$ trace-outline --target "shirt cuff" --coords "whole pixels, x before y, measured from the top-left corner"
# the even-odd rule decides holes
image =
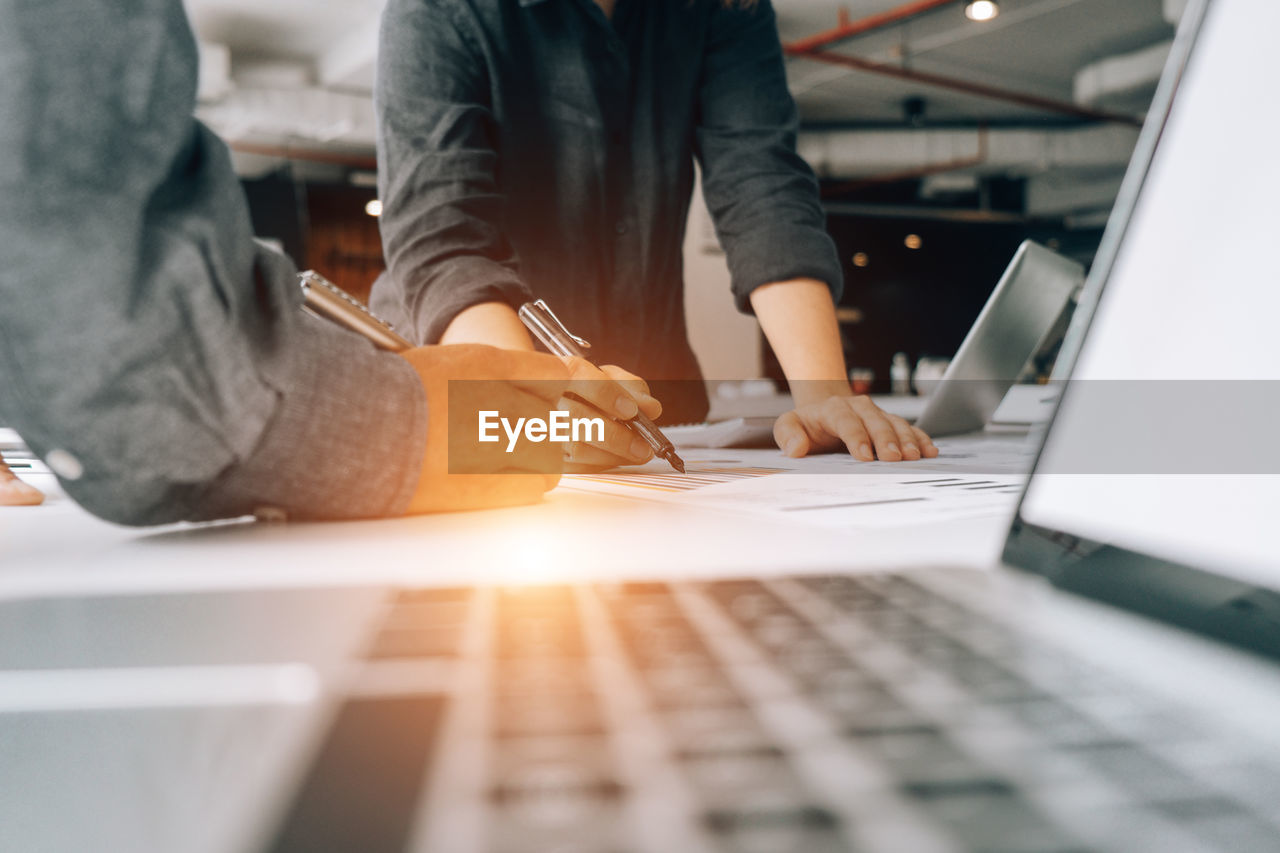
[[[280,391],[278,404],[250,456],[223,472],[199,501],[190,520],[206,520],[254,514],[264,518],[303,520],[370,518],[403,515],[409,504],[420,477],[428,417],[425,393],[414,369],[399,356],[375,349],[369,342],[306,314],[301,321],[312,326],[302,348],[296,348],[283,374],[269,377]]]
[[[521,305],[533,299],[532,290],[513,273],[506,275],[506,270],[495,270],[495,264],[487,259],[457,258],[450,264],[447,274],[441,274],[429,287],[424,288],[417,302],[411,309],[412,326],[420,342],[426,345],[438,344],[450,324],[459,313],[475,305],[493,302],[506,303],[517,311]]]
[[[757,288],[767,284],[801,278],[812,278],[826,283],[831,291],[833,301],[839,303],[843,290],[843,277],[834,242],[825,232],[812,227],[782,225],[770,229],[751,231],[725,243],[735,303],[740,312],[751,314],[750,294]]]

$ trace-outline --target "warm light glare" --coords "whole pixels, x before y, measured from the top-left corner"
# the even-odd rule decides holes
[[[999,8],[995,0],[970,0],[965,9],[965,14],[970,20],[979,21],[987,21],[996,17],[999,12]]]
[[[382,202],[378,199],[374,199],[365,204],[365,211],[369,216],[376,217],[380,216],[382,212]]]
[[[922,245],[922,239],[918,234],[910,233],[904,239],[904,244],[908,249],[915,250],[920,249]]]
[[[493,568],[488,578],[519,586],[568,582],[571,578],[571,571],[565,567],[569,559],[566,554],[570,549],[563,540],[562,528],[547,525],[544,517],[542,524],[531,521],[517,525],[510,521],[494,536],[492,556],[486,563]]]
[[[858,252],[852,256],[852,263],[857,267],[862,268],[868,266],[869,262],[869,256],[863,252]]]

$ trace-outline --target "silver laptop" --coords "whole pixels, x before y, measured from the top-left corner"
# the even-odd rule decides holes
[[[1038,350],[1085,279],[1082,265],[1028,239],[1021,244],[916,420],[916,425],[934,437],[983,429],[990,420],[1030,357]]]
[[[610,581],[550,586],[241,591],[12,600],[0,607],[0,850],[577,852],[1076,851],[1280,851],[1280,565],[1272,526],[1280,500],[1280,458],[1261,440],[1236,457],[1205,424],[1235,425],[1232,408],[1201,413],[1142,357],[1183,353],[1194,328],[1206,378],[1252,378],[1244,396],[1277,407],[1275,360],[1238,360],[1275,352],[1274,337],[1260,334],[1280,311],[1280,291],[1255,276],[1270,269],[1262,215],[1225,221],[1195,193],[1280,188],[1280,161],[1266,156],[1277,120],[1256,109],[1231,113],[1238,135],[1222,133],[1234,91],[1246,96],[1280,18],[1273,0],[1192,0],[1068,342],[1063,365],[1074,368],[1005,544],[1005,566],[988,572],[942,568],[901,574],[806,572],[798,565],[770,578]],[[150,667],[133,684],[155,701],[140,711],[107,704],[92,679],[43,679],[45,669],[97,665]],[[1212,279],[1193,264],[1160,261],[1190,231],[1218,249],[1225,228],[1237,255],[1212,254]],[[232,660],[248,671],[259,704],[227,693],[204,663]],[[1137,402],[1100,413],[1105,441],[1087,427],[1100,419],[1093,386],[1136,388]],[[1227,149],[1253,169],[1209,173],[1204,156]],[[296,666],[271,662],[318,659],[322,691]],[[1138,459],[1099,450],[1155,448]],[[23,689],[44,690],[23,711]]]

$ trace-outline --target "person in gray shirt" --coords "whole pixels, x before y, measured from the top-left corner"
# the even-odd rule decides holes
[[[378,127],[380,226],[389,271],[375,283],[371,299],[377,309],[421,343],[485,343],[520,351],[534,348],[516,313],[522,301],[544,297],[572,331],[588,339],[603,373],[575,364],[574,378],[616,379],[657,397],[641,400],[646,414],[671,424],[704,419],[708,398],[686,331],[682,264],[684,235],[697,161],[702,168],[702,188],[727,258],[735,304],[756,316],[789,382],[795,407],[775,421],[774,439],[789,456],[846,450],[858,460],[916,460],[938,454],[927,435],[850,390],[833,301],[842,292],[841,266],[825,224],[814,173],[796,153],[797,112],[787,84],[773,7],[766,0],[388,0],[382,17],[375,96]],[[573,450],[574,463],[602,467],[644,461],[650,452],[619,432],[616,440]]]
[[[139,525],[264,513],[300,518],[358,518],[533,501],[558,478],[560,448],[532,444],[504,462],[511,471],[543,471],[532,476],[450,475],[447,456],[448,379],[487,379],[485,407],[544,416],[566,386],[567,369],[551,356],[500,352],[488,347],[424,347],[399,355],[379,351],[362,338],[302,313],[292,262],[253,240],[246,205],[225,144],[193,118],[197,50],[180,0],[139,0],[126,4],[22,0],[0,3],[0,422],[14,428],[58,476],[66,492],[92,513],[114,522]]]

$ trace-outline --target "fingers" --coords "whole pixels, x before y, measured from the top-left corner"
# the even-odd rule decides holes
[[[625,458],[621,458],[595,448],[585,446],[571,447],[572,456],[566,456],[564,463],[564,473],[590,473],[599,472],[631,465],[640,464],[633,460]]]
[[[862,461],[872,461],[875,457],[872,444],[875,437],[870,428],[871,424],[865,423],[860,413],[855,411],[849,404],[849,398],[831,398],[823,404],[825,411],[824,421],[830,433],[837,437],[850,454]]]
[[[902,453],[902,458],[909,461],[915,461],[923,458],[923,451],[918,442],[916,431],[906,420],[898,416],[886,413],[885,415],[892,427],[898,439],[898,443]]]
[[[917,444],[920,448],[924,458],[936,458],[940,452],[926,432],[913,426],[911,428]]]
[[[559,408],[568,412],[572,419],[597,419],[603,422],[603,430],[592,425],[582,431],[583,439],[567,445],[566,459],[571,462],[598,467],[615,467],[621,465],[641,464],[652,458],[653,452],[647,442],[617,420],[602,417],[600,412],[593,407],[573,397],[564,397],[559,404]]]
[[[794,458],[804,457],[810,450],[811,443],[801,418],[794,409],[780,416],[775,422],[773,430],[774,439],[778,447],[788,456]]]
[[[914,461],[938,456],[938,450],[927,434],[911,425],[901,417],[883,412],[867,396],[835,397],[786,413],[775,422],[774,439],[787,455],[795,457],[811,452],[832,449],[839,443],[844,445],[852,456],[862,461]]]
[[[510,452],[506,452],[509,436],[504,435],[499,445],[503,450],[500,469],[492,466],[488,470],[546,474],[559,472],[563,465],[563,443],[548,440],[538,441],[518,439]],[[525,390],[514,390],[509,398],[510,403],[504,402],[501,411],[513,413],[509,417],[519,418],[546,419],[550,411],[547,403],[538,393]],[[465,442],[471,437],[465,434],[461,440]]]
[[[661,402],[651,395],[649,387],[643,379],[615,365],[604,365],[599,368],[606,376],[615,381],[631,395],[638,405],[641,412],[650,418],[655,419],[661,415],[662,409]]]
[[[531,393],[544,402],[554,402],[564,393],[571,380],[570,372],[562,360],[549,354],[517,351],[494,350],[502,355],[495,360],[496,377],[508,379],[516,387]]]
[[[633,418],[640,410],[637,402],[624,386],[610,378],[599,368],[580,358],[566,358],[565,364],[569,372],[570,380],[566,390],[610,417],[625,420]]]
[[[532,391],[520,389],[508,383],[482,382],[478,383],[460,383],[453,387],[446,403],[437,405],[434,414],[444,413],[445,419],[428,417],[428,455],[434,457],[435,470],[450,473],[480,474],[513,471],[552,473],[562,470],[564,438],[558,434],[568,426],[551,417],[554,407]]]
[[[536,502],[547,489],[555,488],[564,465],[563,442],[550,436],[554,426],[551,415],[569,383],[569,369],[556,357],[536,353],[507,351],[479,345],[422,346],[400,354],[416,370],[427,398],[428,416],[420,477],[406,512],[415,513],[521,505]]]
[[[32,506],[41,504],[45,500],[42,492],[14,476],[7,467],[0,467],[0,506]]]
[[[866,396],[848,398],[848,405],[857,413],[863,424],[874,448],[876,458],[882,461],[901,461],[904,457],[897,432],[887,416]]]
[[[569,412],[571,419],[593,419],[605,414],[603,430],[592,428],[587,438],[568,445],[565,457],[572,470],[593,470],[644,463],[653,457],[653,452],[648,443],[620,423],[634,417],[642,411],[651,418],[661,414],[661,404],[648,393],[648,386],[642,379],[616,366],[610,365],[600,369],[583,359],[571,358],[564,360],[571,377],[565,395],[558,403],[559,408]]]

